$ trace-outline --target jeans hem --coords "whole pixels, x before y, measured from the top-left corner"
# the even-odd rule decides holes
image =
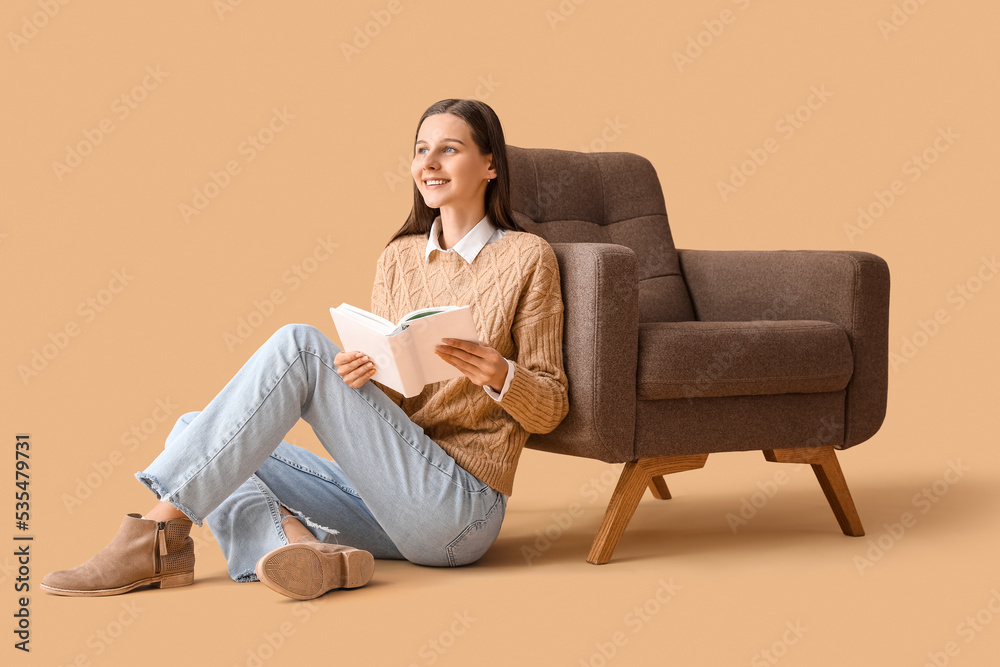
[[[232,578],[235,582],[239,583],[243,583],[258,582],[259,580],[256,574],[255,570],[250,570]]]
[[[143,471],[134,473],[135,477],[154,493],[158,500],[169,502],[177,509],[182,512],[199,527],[203,527],[203,519],[175,498],[171,497],[160,482],[155,476]]]

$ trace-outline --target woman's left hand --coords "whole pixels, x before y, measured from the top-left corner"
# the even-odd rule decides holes
[[[443,345],[437,345],[435,350],[439,357],[457,368],[475,384],[480,386],[487,385],[497,392],[501,390],[506,379],[509,367],[505,358],[492,348],[478,343],[457,339],[443,338]]]

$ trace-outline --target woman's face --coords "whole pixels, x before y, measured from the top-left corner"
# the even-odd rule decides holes
[[[496,171],[490,167],[492,155],[482,155],[472,138],[469,127],[463,119],[452,114],[445,113],[428,116],[419,127],[411,170],[411,174],[428,208],[453,207],[457,209],[476,208],[484,205],[487,179],[496,177]]]

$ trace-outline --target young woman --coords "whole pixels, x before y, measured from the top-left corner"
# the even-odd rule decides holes
[[[393,322],[418,307],[470,305],[480,341],[445,339],[436,352],[463,376],[426,386],[420,395],[408,399],[370,379],[375,363],[361,351],[343,351],[313,326],[285,325],[266,341],[202,412],[183,415],[167,438],[165,448],[138,477],[160,500],[144,515],[129,513],[109,545],[81,566],[47,574],[40,586],[53,594],[97,597],[122,593],[147,584],[162,588],[193,583],[194,555],[190,526],[207,520],[226,557],[230,578],[240,582],[260,580],[277,592],[296,599],[312,599],[334,588],[362,586],[372,578],[375,558],[402,559],[428,566],[456,566],[476,562],[496,540],[503,519],[520,453],[529,434],[554,430],[568,412],[567,383],[562,360],[563,309],[558,268],[552,248],[540,237],[523,231],[512,218],[505,139],[496,113],[481,101],[446,99],[429,107],[418,122],[412,166],[414,201],[409,217],[378,257],[371,311]],[[309,423],[333,461],[281,440],[300,417]]]

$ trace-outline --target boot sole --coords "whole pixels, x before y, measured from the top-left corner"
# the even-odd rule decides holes
[[[305,544],[293,544],[274,549],[259,560],[255,568],[258,579],[273,590],[293,599],[302,600],[312,599],[336,588],[357,588],[366,584],[371,580],[374,570],[374,559],[369,552],[357,549],[329,553]]]
[[[50,593],[67,596],[87,597],[108,596],[125,593],[141,586],[152,584],[153,588],[173,588],[192,584],[194,580],[194,572],[187,572],[170,575],[152,577],[140,580],[121,587],[109,589],[79,590],[57,588],[41,583],[40,588]]]

